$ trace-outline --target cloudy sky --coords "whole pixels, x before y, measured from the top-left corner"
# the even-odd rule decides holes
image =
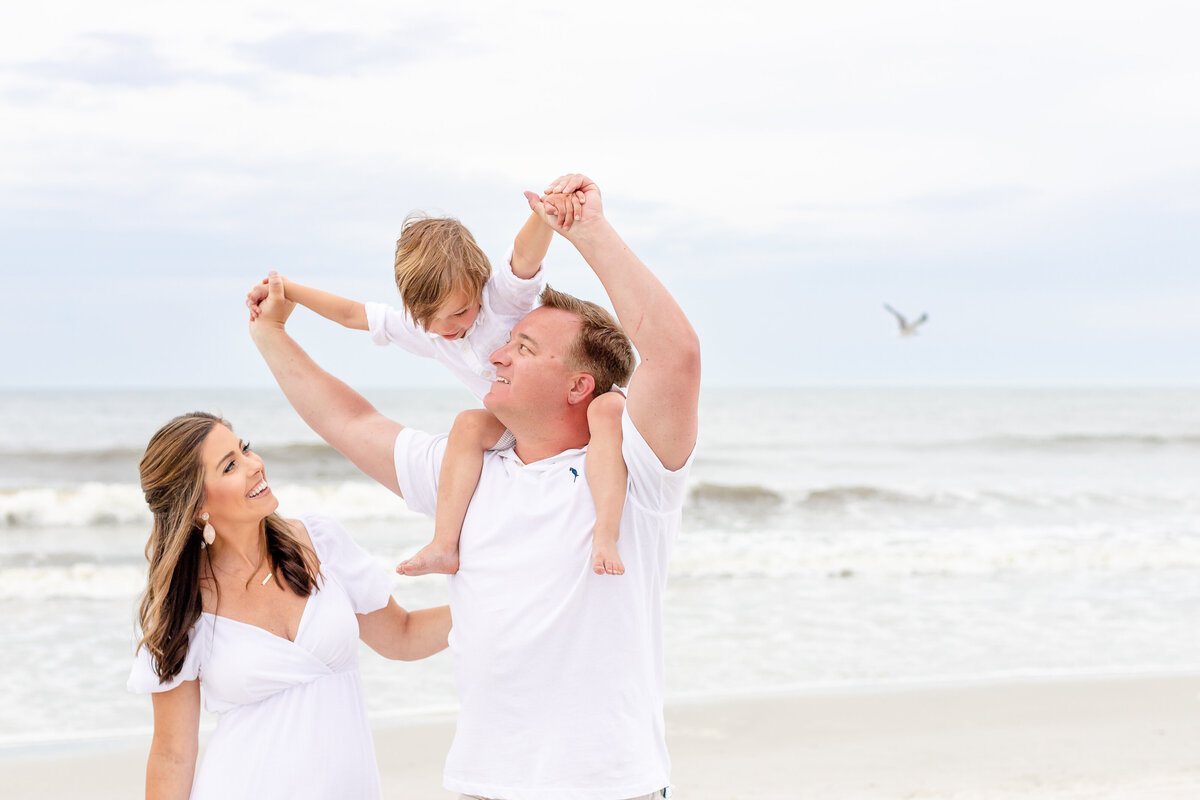
[[[1194,42],[1200,7],[1190,2],[808,2],[747,0],[715,7],[679,2],[538,3],[220,2],[193,4],[48,0],[6,13],[0,34],[0,335],[4,355],[0,387],[270,385],[245,330],[244,292],[269,269],[361,299],[392,300],[391,257],[400,222],[413,209],[457,215],[497,260],[528,213],[521,194],[569,170],[586,172],[601,185],[610,218],[688,309],[703,340],[709,385],[1200,385],[1200,56]],[[298,311],[294,335],[332,371],[362,386],[452,385],[442,371]],[[554,284],[594,298],[602,289],[562,239],[547,260]],[[899,341],[884,302],[931,319],[919,337]]]

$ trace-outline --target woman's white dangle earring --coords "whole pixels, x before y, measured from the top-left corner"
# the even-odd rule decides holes
[[[215,529],[208,520],[209,520],[209,512],[204,512],[201,517],[205,524],[203,530],[202,543],[205,545],[211,545],[214,543],[216,535]]]

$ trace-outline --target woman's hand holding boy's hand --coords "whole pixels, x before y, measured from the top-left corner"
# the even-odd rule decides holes
[[[261,283],[253,287],[247,295],[246,304],[250,311],[251,334],[259,327],[258,323],[276,324],[282,329],[296,304],[286,298],[284,287],[285,279],[273,270]]]
[[[250,322],[255,321],[262,313],[262,303],[269,297],[269,284],[270,278],[269,276],[262,279],[259,284],[254,286],[248,293],[246,297],[246,305],[250,312]],[[287,280],[284,276],[279,276],[284,292],[284,296],[286,299],[286,290]],[[271,274],[277,274],[273,270]]]

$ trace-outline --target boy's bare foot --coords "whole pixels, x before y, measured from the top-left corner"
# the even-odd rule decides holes
[[[616,541],[601,541],[597,538],[594,538],[592,554],[593,569],[596,574],[623,575],[626,570],[619,556]]]
[[[459,568],[459,558],[457,548],[441,548],[435,543],[431,543],[423,548],[415,555],[401,563],[396,569],[397,573],[409,576],[415,576],[429,574],[456,574]]]

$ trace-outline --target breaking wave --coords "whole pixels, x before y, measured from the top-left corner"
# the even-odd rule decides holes
[[[101,527],[123,525],[150,526],[151,518],[140,489],[132,483],[88,483],[70,488],[31,488],[0,491],[0,529]],[[281,501],[281,513],[294,513],[307,510],[320,510],[344,521],[386,520],[416,515],[409,511],[402,500],[381,486],[364,480],[322,484],[274,484]]]

